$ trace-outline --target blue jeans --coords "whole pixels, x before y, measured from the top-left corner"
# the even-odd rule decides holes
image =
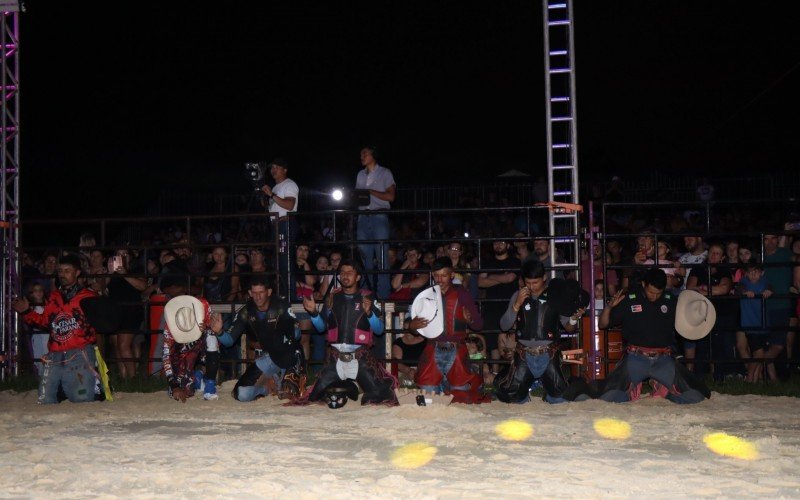
[[[284,371],[274,363],[268,354],[266,354],[256,359],[255,364],[265,377],[275,377],[278,387],[280,384],[280,380]],[[238,401],[245,402],[251,401],[260,396],[265,396],[269,393],[268,388],[264,385],[255,385],[251,386],[238,386]]]
[[[384,214],[377,214],[373,215],[359,215],[357,222],[357,240],[380,240],[385,244],[374,243],[360,244],[359,248],[366,271],[383,270],[388,264],[388,252],[389,226],[388,216]],[[377,275],[377,285],[373,276],[372,281],[373,288],[380,299],[387,299],[390,293],[390,279],[389,274],[382,273]]]
[[[663,354],[652,358],[635,352],[631,352],[626,355],[618,369],[626,370],[631,385],[634,386],[649,378],[655,380],[670,389],[674,386],[676,373],[675,361],[669,354]],[[701,401],[705,398],[698,390],[690,389],[680,394],[668,394],[666,398],[673,402],[683,404],[696,403]],[[620,389],[612,389],[602,394],[601,399],[611,402],[626,402],[630,400],[628,392]]]
[[[420,388],[425,391],[439,393],[451,390],[468,390],[469,386],[450,386],[447,376],[455,361],[457,349],[449,349],[451,350],[435,348],[434,351],[434,359],[438,369],[442,375],[442,381],[439,386],[421,385]]]
[[[551,357],[549,353],[544,353],[535,355],[527,354],[526,352],[526,362],[528,367],[535,379],[539,380],[544,374],[550,362]],[[546,393],[544,398],[548,403],[555,404],[567,402],[567,400],[561,397],[553,397]]]
[[[82,348],[59,352],[50,352],[44,358],[45,362],[39,386],[38,399],[39,404],[47,404],[58,403],[57,394],[60,385],[68,400],[74,403],[95,401],[95,367],[96,360],[93,343]]]

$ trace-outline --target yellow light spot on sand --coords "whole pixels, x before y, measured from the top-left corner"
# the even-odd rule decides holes
[[[513,419],[502,422],[495,427],[496,434],[503,439],[511,441],[521,441],[530,437],[533,432],[533,428],[528,422]]]
[[[604,438],[609,439],[625,440],[631,436],[631,426],[627,422],[612,418],[602,418],[594,421],[593,425],[595,432]]]
[[[754,444],[741,438],[720,432],[721,433],[712,433],[705,436],[703,440],[706,445],[711,451],[720,455],[747,460],[754,460],[758,458],[759,454]]]
[[[392,464],[397,468],[406,469],[414,469],[423,466],[432,460],[439,449],[424,442],[416,442],[405,445],[394,451],[391,457]]]

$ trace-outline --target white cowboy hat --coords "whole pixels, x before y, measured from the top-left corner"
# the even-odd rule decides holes
[[[713,327],[716,321],[716,311],[714,306],[707,297],[693,290],[684,290],[679,294],[677,304],[675,316],[675,328],[681,336],[689,340],[698,340],[704,338],[710,331]]]
[[[410,310],[411,318],[421,317],[430,321],[428,325],[422,328],[417,330],[421,335],[427,338],[437,338],[444,330],[444,316],[445,312],[443,308],[441,291],[439,285],[435,285],[426,289],[419,293],[413,302]]]
[[[189,295],[181,295],[173,298],[168,301],[164,308],[164,314],[167,326],[175,341],[183,344],[193,342],[199,339],[203,333],[200,328],[199,323],[204,320],[205,313],[205,309],[202,302],[198,299]]]

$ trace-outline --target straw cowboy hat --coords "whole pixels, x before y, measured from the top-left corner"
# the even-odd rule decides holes
[[[411,319],[421,317],[430,321],[429,325],[417,330],[421,335],[427,338],[437,338],[444,330],[444,313],[441,292],[439,285],[435,285],[420,292],[414,300],[411,307]]]
[[[714,306],[707,297],[693,290],[684,290],[679,295],[676,309],[675,320],[675,328],[681,336],[689,340],[696,340],[704,338],[712,329],[716,321],[716,311]]]
[[[204,320],[205,313],[205,309],[202,302],[198,299],[189,295],[181,295],[173,298],[168,301],[164,308],[164,316],[169,330],[176,342],[183,344],[193,342],[199,339],[203,333],[200,328],[199,323]]]

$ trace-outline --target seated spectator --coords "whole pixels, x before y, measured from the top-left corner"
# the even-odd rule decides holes
[[[658,259],[657,266],[663,270],[667,277],[667,285],[669,289],[676,289],[680,287],[680,280],[676,274],[676,267],[679,267],[679,263],[674,260],[671,251],[671,246],[667,241],[659,240],[657,247],[657,253]],[[645,265],[652,266],[657,263],[651,258],[649,258],[643,262]]]
[[[391,284],[393,292],[389,295],[391,300],[411,300],[427,285],[429,278],[428,273],[425,267],[420,261],[420,250],[414,246],[409,246],[405,253],[405,259],[403,263],[400,267],[400,271],[409,271],[418,270],[423,272],[415,273],[403,272],[395,274],[392,278]]]
[[[414,381],[420,357],[426,345],[426,339],[417,333],[409,330],[402,333],[404,334],[393,342],[392,351],[392,358],[396,360],[403,360],[397,363],[398,371],[398,378],[401,386],[406,387],[410,387],[414,385]]]
[[[50,249],[44,252],[42,259],[38,266],[38,275],[35,279],[44,286],[45,292],[48,295],[56,286],[56,275],[58,267],[58,251]]]
[[[324,254],[320,254],[315,261],[315,271],[325,274],[321,274],[315,276],[316,282],[314,286],[314,299],[320,301],[328,293],[334,278],[329,257]]]
[[[240,287],[242,291],[239,298],[246,298],[246,292],[249,288],[250,281],[252,270],[250,264],[250,260],[248,252],[244,249],[237,249],[234,259],[234,264],[238,267],[240,275],[239,274]]]
[[[451,260],[454,269],[459,269],[461,270],[470,268],[471,266],[464,256],[463,244],[458,241],[453,241],[446,246],[447,250],[447,255]],[[461,286],[468,290],[475,299],[477,294],[473,294],[473,288],[477,291],[472,275],[461,271],[454,271],[453,285]]]
[[[43,372],[43,366],[42,359],[48,352],[48,347],[49,333],[47,329],[35,324],[29,324],[29,351],[34,361],[34,370],[38,378],[41,379]],[[39,314],[43,314],[46,301],[44,288],[41,283],[36,282],[29,284],[26,296],[33,311]]]
[[[531,246],[529,241],[525,240],[516,239],[513,243],[515,250],[515,255],[517,259],[521,262],[523,261],[531,255]],[[514,238],[525,238],[527,237],[526,233],[522,232],[518,232],[514,234]]]

